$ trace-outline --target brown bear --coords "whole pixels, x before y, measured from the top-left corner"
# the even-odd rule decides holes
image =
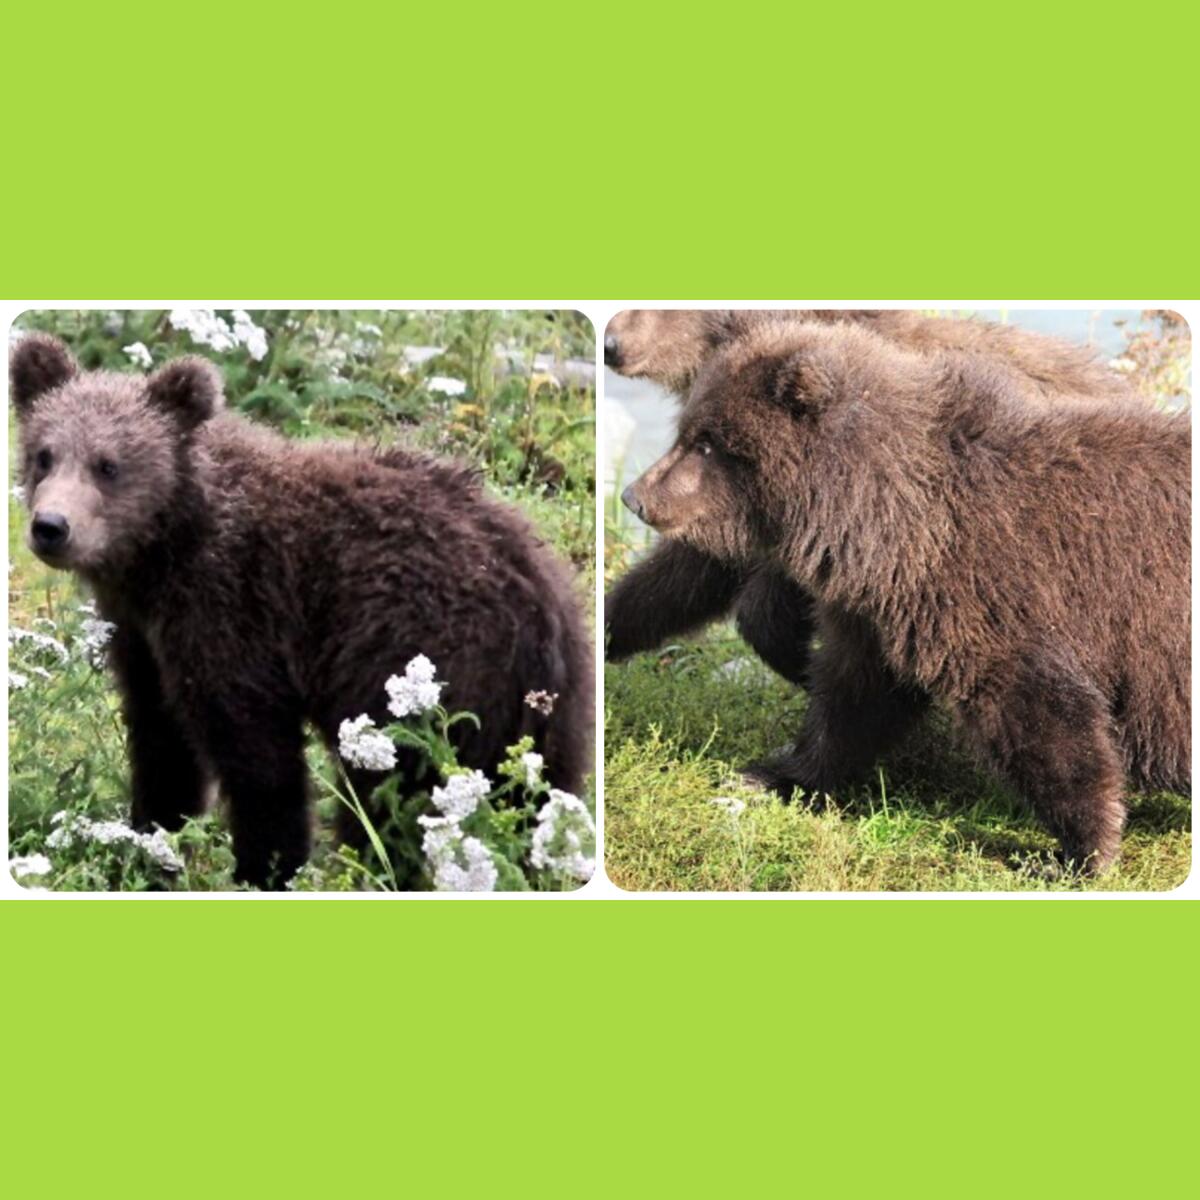
[[[930,354],[953,349],[988,355],[1014,372],[1014,384],[1033,397],[1052,399],[1070,395],[1120,396],[1126,383],[1089,349],[1016,327],[984,321],[937,318],[906,310],[625,310],[613,317],[605,331],[605,363],[622,375],[647,378],[683,398],[704,361],[718,348],[753,332],[796,323],[848,324],[866,327],[906,348]],[[605,601],[606,656],[615,662],[733,613],[741,636],[771,668],[794,683],[804,683],[811,637],[818,621],[809,594],[770,564],[746,573],[679,542],[663,541],[616,584]]]
[[[341,722],[363,713],[387,723],[385,682],[419,654],[431,659],[445,682],[443,705],[476,713],[481,723],[453,727],[461,762],[488,771],[523,734],[534,736],[554,786],[576,792],[589,765],[593,685],[589,639],[570,578],[515,511],[488,498],[466,468],[400,450],[375,453],[347,445],[290,441],[223,410],[222,381],[215,367],[196,356],[174,360],[149,376],[81,371],[64,345],[49,336],[29,335],[12,351],[11,391],[20,426],[30,546],[45,563],[77,573],[94,591],[101,615],[117,624],[110,659],[123,697],[132,772],[132,821],[171,830],[203,809],[211,778],[228,801],[238,879],[279,886],[305,862],[310,843],[303,728],[307,720],[335,747]],[[351,783],[365,800],[382,776],[351,770]],[[422,784],[416,762],[400,753],[406,789]],[[558,694],[549,713],[524,702],[529,692]],[[342,824],[347,840],[357,833],[352,817]]]
[[[675,447],[632,486],[634,502],[649,525],[742,573],[769,562],[818,599],[820,645],[811,673],[809,706],[796,746],[750,774],[787,795],[797,786],[819,796],[858,774],[934,700],[947,707],[988,761],[1025,795],[1060,841],[1065,859],[1089,871],[1103,870],[1117,853],[1124,818],[1123,781],[1185,789],[1190,786],[1190,425],[1186,415],[1161,413],[1133,400],[1084,398],[1054,406],[1033,401],[993,359],[963,352],[918,355],[857,324],[763,326],[710,356],[692,384]]]

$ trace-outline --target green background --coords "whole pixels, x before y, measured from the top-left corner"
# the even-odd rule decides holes
[[[2,1175],[18,1195],[295,1194],[500,1191],[524,1194],[1171,1195],[1193,1177],[1197,905],[1184,902],[785,902],[295,903],[0,903],[5,1103]],[[1075,12],[1031,5],[780,13],[774,5],[658,12],[643,4],[439,10],[442,16],[349,3],[330,8],[43,6],[6,14],[0,52],[4,95],[3,294],[30,299],[1072,298],[1179,298],[1195,294],[1193,30],[1181,7]]]

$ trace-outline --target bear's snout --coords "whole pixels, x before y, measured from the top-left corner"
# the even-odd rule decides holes
[[[613,333],[606,333],[604,340],[604,364],[615,369],[621,367],[621,359],[620,344],[618,338]]]
[[[644,505],[637,493],[635,484],[630,484],[622,491],[621,498],[623,504],[640,519],[644,520]]]
[[[31,526],[31,538],[34,550],[40,554],[52,555],[61,551],[66,545],[70,536],[70,526],[66,517],[61,514],[53,512],[37,512],[34,517]]]

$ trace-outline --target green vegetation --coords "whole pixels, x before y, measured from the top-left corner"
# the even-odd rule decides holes
[[[165,312],[26,313],[17,327],[47,330],[65,339],[85,367],[131,370],[197,351],[221,365],[229,405],[294,437],[354,437],[372,444],[402,444],[474,462],[493,493],[523,508],[544,538],[578,568],[580,593],[591,612],[594,574],[594,382],[567,360],[593,361],[593,333],[586,319],[572,312],[252,312],[246,324],[228,313],[212,314],[237,336],[226,339],[212,319],[179,329]],[[15,497],[9,499],[9,857],[33,860],[21,883],[67,891],[168,889],[197,891],[232,890],[232,853],[220,810],[169,837],[134,839],[123,825],[130,803],[119,701],[103,669],[97,629],[87,596],[71,576],[45,567],[24,546],[25,512]],[[344,777],[319,744],[309,741],[318,831],[313,857],[294,885],[303,890],[370,890],[389,887],[389,866],[373,851],[361,857],[332,841],[333,816],[345,797]],[[579,880],[561,870],[522,873],[510,864],[530,848],[531,827],[493,816],[486,802],[465,829],[498,850],[501,887],[575,887]],[[10,470],[15,466],[16,432],[10,422]],[[81,831],[76,837],[54,837],[63,826]],[[442,352],[427,358],[413,347],[436,347]],[[548,857],[565,857],[549,841]]]
[[[1023,804],[973,764],[943,720],[933,719],[880,767],[873,781],[839,793],[829,804],[785,803],[747,787],[737,778],[737,767],[787,742],[799,726],[806,703],[804,694],[772,674],[726,626],[700,641],[606,668],[605,864],[610,880],[626,890],[933,891],[1106,889],[1166,891],[1184,882],[1190,866],[1190,804],[1186,797],[1163,793],[1134,798],[1119,866],[1098,882],[1054,878],[1050,868],[1054,842]]]

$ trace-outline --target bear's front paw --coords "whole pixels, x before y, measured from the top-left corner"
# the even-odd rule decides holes
[[[795,800],[803,802],[815,809],[823,807],[827,798],[823,790],[813,785],[792,751],[785,750],[749,764],[741,770],[741,778],[744,784],[755,789],[776,792],[785,803]]]

